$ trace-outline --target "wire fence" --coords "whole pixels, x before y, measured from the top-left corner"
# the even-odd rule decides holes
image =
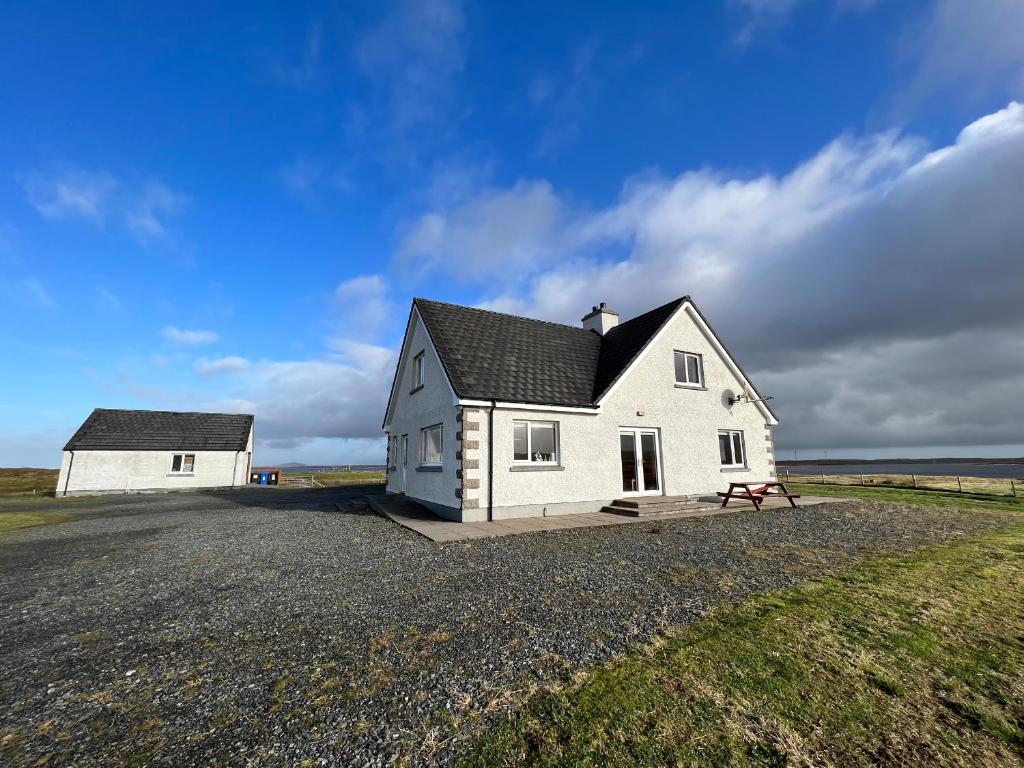
[[[1023,492],[1021,479],[1011,478],[987,478],[967,476],[945,476],[910,474],[879,474],[859,473],[833,474],[820,470],[816,473],[791,473],[790,468],[780,468],[779,474],[784,476],[787,482],[807,483],[828,485],[903,488],[918,490],[936,490],[1017,497]]]

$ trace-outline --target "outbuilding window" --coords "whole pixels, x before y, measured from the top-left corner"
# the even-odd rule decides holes
[[[675,376],[677,385],[695,387],[704,387],[702,356],[698,354],[680,351],[675,351]]]
[[[443,438],[443,426],[439,424],[421,430],[420,463],[423,466],[440,466],[442,462]]]
[[[526,421],[513,421],[514,452],[513,461],[519,463],[546,464],[558,464],[558,431],[556,422]]]
[[[195,454],[174,454],[172,458],[172,462],[171,473],[192,473],[194,470],[195,458]]]
[[[745,455],[743,431],[734,431],[724,430],[719,432],[719,441],[721,465],[728,468],[745,467]]]

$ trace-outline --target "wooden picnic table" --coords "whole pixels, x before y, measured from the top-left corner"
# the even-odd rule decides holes
[[[770,498],[776,497],[787,498],[792,507],[796,508],[795,499],[800,498],[799,494],[790,493],[784,483],[776,481],[762,483],[746,482],[730,482],[728,492],[718,492],[718,496],[723,497],[722,508],[726,507],[729,501],[733,499],[741,499],[751,501],[758,512],[761,508],[761,503]]]

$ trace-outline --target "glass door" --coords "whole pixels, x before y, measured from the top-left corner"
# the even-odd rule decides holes
[[[659,443],[657,430],[621,429],[619,434],[622,475],[622,489],[624,494],[657,494],[661,492]]]

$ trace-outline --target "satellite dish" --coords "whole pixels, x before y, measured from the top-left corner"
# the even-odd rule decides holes
[[[731,408],[737,401],[737,397],[733,390],[729,389],[725,389],[722,394],[722,401],[723,405],[727,408]]]

